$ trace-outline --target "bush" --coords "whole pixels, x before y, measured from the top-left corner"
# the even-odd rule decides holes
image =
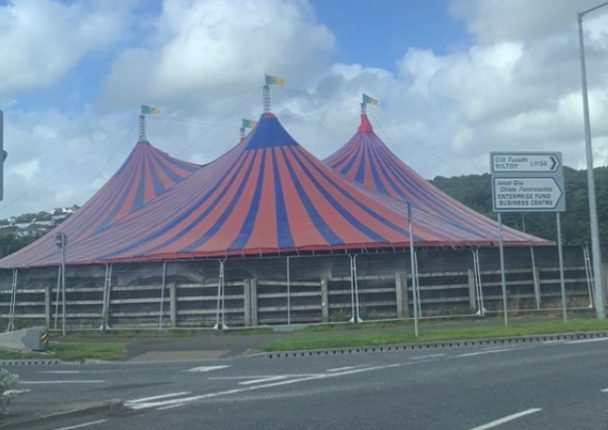
[[[11,373],[5,369],[0,369],[0,414],[5,414],[8,412],[8,408],[11,398],[15,395],[9,390],[13,390],[19,381],[19,377],[16,375]]]

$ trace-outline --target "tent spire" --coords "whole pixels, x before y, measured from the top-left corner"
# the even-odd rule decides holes
[[[366,114],[366,103],[362,102],[360,105],[361,109],[361,115]]]
[[[264,85],[263,88],[263,109],[264,113],[270,113],[271,109],[271,105],[270,90],[269,85]]]
[[[240,137],[241,141],[244,139],[245,135],[245,129],[246,128],[242,127],[240,129]]]
[[[139,142],[143,142],[147,141],[146,132],[146,126],[145,115],[141,114],[143,115],[139,115]]]
[[[270,75],[265,75],[265,83],[263,86],[263,103],[264,113],[270,113],[271,109],[270,89],[270,85],[277,86],[283,86],[285,81],[282,77]]]

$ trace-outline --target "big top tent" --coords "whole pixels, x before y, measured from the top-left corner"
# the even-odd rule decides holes
[[[367,114],[363,109],[360,119],[360,124],[356,133],[347,143],[323,161],[344,177],[368,189],[397,201],[410,202],[412,206],[427,214],[435,216],[457,228],[468,231],[489,241],[498,240],[498,226],[496,222],[464,205],[436,188],[397,157],[375,133]],[[505,241],[511,244],[548,245],[548,241],[505,227],[504,232]]]

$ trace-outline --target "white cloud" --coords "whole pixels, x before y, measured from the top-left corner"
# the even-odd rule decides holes
[[[264,73],[288,76],[291,80],[306,79],[318,71],[323,63],[323,54],[333,48],[334,40],[328,29],[317,23],[313,11],[307,2],[279,0],[244,0],[234,1],[212,0],[199,1],[187,0],[177,0],[164,3],[162,12],[157,21],[154,41],[149,45],[143,45],[123,52],[114,64],[106,86],[106,100],[113,102],[136,103],[145,98],[157,101],[172,101],[234,92],[236,87],[261,85]]]
[[[34,177],[40,172],[40,164],[39,160],[33,159],[16,164],[9,169],[9,174],[13,174],[23,179],[27,182],[31,182]]]
[[[320,159],[339,148],[357,130],[360,93],[365,92],[381,100],[379,108],[368,108],[376,132],[397,155],[426,177],[487,172],[489,150],[562,150],[566,165],[584,168],[584,153],[578,47],[574,13],[588,6],[588,2],[556,2],[554,13],[543,14],[536,1],[456,1],[452,9],[475,35],[475,44],[444,54],[412,47],[395,60],[396,72],[353,64],[332,64],[327,60],[334,43],[331,31],[318,21],[307,1],[270,0],[260,1],[179,0],[166,2],[160,15],[154,18],[149,38],[117,53],[99,105],[96,99],[80,113],[25,111],[7,113],[7,145],[9,153],[6,196],[0,216],[83,202],[105,182],[124,160],[136,141],[135,113],[116,110],[144,103],[159,103],[164,115],[149,118],[148,133],[151,143],[175,156],[202,163],[212,160],[237,143],[241,117],[257,118],[261,111],[261,76],[272,72],[287,78],[287,88],[272,88],[273,108],[290,133]],[[608,35],[608,14],[586,17],[586,34],[591,113],[596,164],[608,164],[608,124],[604,119],[608,111]],[[123,34],[120,41],[131,40],[132,34]]]
[[[68,4],[51,0],[13,0],[0,6],[0,77],[0,96],[6,98],[20,91],[45,87],[57,81],[84,57],[87,53],[104,48],[117,39],[121,33],[127,14],[128,2],[116,1],[98,2],[90,1]]]
[[[576,23],[577,13],[588,9],[598,4],[598,0],[508,0],[485,0],[481,1],[461,0],[453,0],[450,5],[450,11],[454,17],[464,20],[469,31],[476,36],[477,40],[483,44],[490,44],[500,41],[509,40],[513,41],[532,40],[549,36],[556,33],[562,33],[564,29]]]

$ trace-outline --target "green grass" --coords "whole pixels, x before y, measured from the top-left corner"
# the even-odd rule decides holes
[[[415,338],[411,324],[396,325],[388,330],[383,330],[377,327],[370,328],[363,325],[358,330],[354,330],[350,327],[345,327],[341,330],[337,327],[332,330],[336,331],[317,336],[309,333],[304,333],[285,339],[275,341],[262,346],[261,350],[269,352],[276,351],[337,348],[346,347],[377,346],[421,342],[493,338],[560,333],[604,330],[608,330],[608,320],[582,319],[573,319],[565,324],[561,321],[523,322],[515,322],[507,327],[500,325],[491,325],[460,327],[451,328],[421,325],[420,336]]]
[[[137,330],[110,330],[103,332],[99,330],[83,331],[75,331],[68,333],[64,339],[68,339],[77,340],[85,338],[87,339],[96,338],[122,338],[126,339],[137,338],[175,338],[196,336],[201,334],[201,330],[171,330],[167,329],[161,330]]]
[[[106,343],[52,343],[48,352],[21,352],[5,350],[0,350],[0,360],[31,359],[59,359],[65,361],[78,361],[86,359],[109,360],[119,359],[126,354],[125,346],[120,344]]]
[[[110,343],[55,343],[51,345],[50,349],[56,358],[67,361],[77,361],[85,359],[112,360],[120,358],[125,355],[126,349],[125,345]]]
[[[49,356],[48,354],[44,354],[31,352],[21,352],[6,350],[0,350],[0,360],[8,360],[31,359],[39,359],[44,357],[48,358]]]

